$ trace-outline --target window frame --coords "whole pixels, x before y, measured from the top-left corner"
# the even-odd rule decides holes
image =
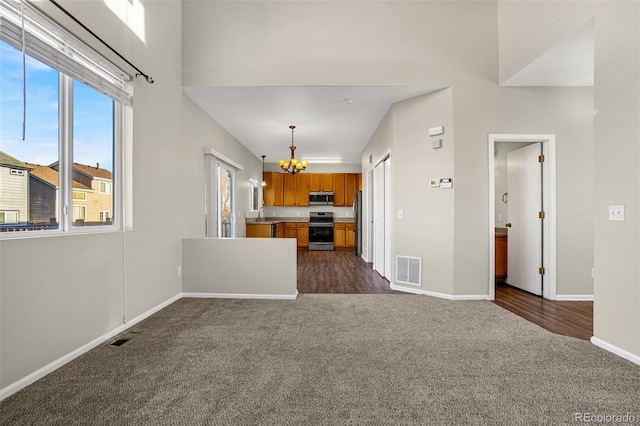
[[[260,208],[263,207],[263,199],[262,195],[263,187],[260,182],[253,178],[249,178],[249,185],[250,189],[249,194],[249,212],[259,212]],[[256,193],[257,199],[257,207],[254,203],[254,193]]]
[[[36,228],[19,231],[10,231],[0,232],[0,240],[81,234],[92,234],[121,231],[125,229],[124,189],[124,132],[125,108],[130,108],[118,100],[107,96],[113,102],[113,166],[111,188],[113,214],[110,222],[97,226],[78,226],[73,219],[73,143],[73,86],[74,78],[64,73],[50,64],[45,64],[58,71],[58,118],[59,132],[58,139],[59,183],[59,199],[57,210],[59,220],[57,229],[40,229]]]

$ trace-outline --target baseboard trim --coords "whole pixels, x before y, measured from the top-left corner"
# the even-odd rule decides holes
[[[556,295],[555,298],[556,301],[591,301],[595,300],[593,294],[588,294],[584,295]]]
[[[408,293],[424,295],[451,300],[489,300],[489,295],[453,295],[435,292],[414,288],[398,286],[394,284],[390,284],[390,288],[394,290]]]
[[[202,293],[192,292],[182,293],[182,297],[187,298],[214,298],[237,299],[277,299],[292,300],[296,299],[299,294],[297,290],[294,295],[282,294],[248,294],[226,293]]]
[[[74,359],[82,355],[101,344],[109,340],[155,313],[178,300],[182,297],[180,293],[164,302],[108,332],[98,337],[48,364],[0,390],[0,401],[1,401],[63,366]]]
[[[640,365],[640,356],[634,354],[620,348],[607,342],[602,340],[595,337],[590,338],[591,343],[605,350],[621,357],[638,365]]]

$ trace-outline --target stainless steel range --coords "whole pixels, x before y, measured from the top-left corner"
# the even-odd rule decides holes
[[[334,233],[333,212],[310,212],[309,225],[309,250],[334,250]]]

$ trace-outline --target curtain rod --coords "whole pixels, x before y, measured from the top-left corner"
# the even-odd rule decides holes
[[[138,72],[135,76],[137,77],[140,76],[144,77],[148,84],[154,84],[154,79],[150,76],[141,71],[141,70],[123,56],[81,22],[69,12],[58,3],[54,0],[49,0],[53,4],[76,23],[79,25],[90,34],[115,54]]]

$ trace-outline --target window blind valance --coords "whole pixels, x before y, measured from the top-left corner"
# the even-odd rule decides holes
[[[20,0],[3,0],[0,4],[0,39],[20,50],[24,49],[27,54],[85,84],[117,101],[127,104],[131,103],[131,98],[126,89],[125,83],[131,80],[131,76],[107,60],[72,34],[58,25],[45,15],[29,4]]]

